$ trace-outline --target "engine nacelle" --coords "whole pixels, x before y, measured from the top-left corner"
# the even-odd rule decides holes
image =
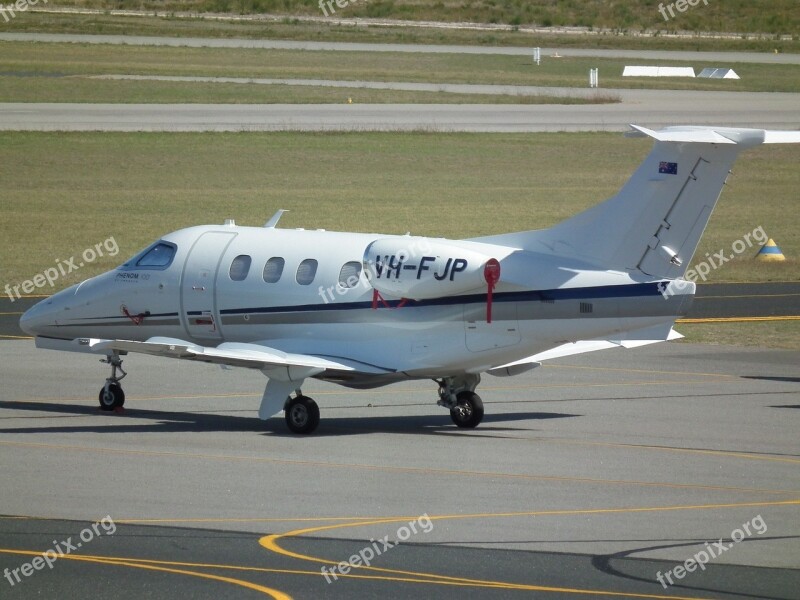
[[[382,295],[413,300],[431,299],[466,293],[487,291],[486,266],[489,262],[499,275],[499,265],[495,259],[487,255],[446,242],[427,238],[406,236],[380,239],[373,242],[366,248],[363,260],[365,273],[373,288]]]

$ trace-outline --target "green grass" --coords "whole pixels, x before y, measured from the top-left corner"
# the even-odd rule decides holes
[[[347,81],[393,81],[431,83],[495,84],[574,87],[587,88],[589,68],[599,68],[603,88],[630,88],[800,92],[800,65],[731,64],[743,78],[739,80],[661,79],[622,78],[621,74],[627,60],[574,58],[544,59],[538,68],[528,57],[493,55],[299,51],[287,50],[200,48],[13,42],[0,42],[0,75],[4,75],[0,89],[0,101],[26,101],[39,98],[57,98],[56,93],[86,97],[90,90],[79,77],[104,74],[163,75],[328,79]],[[185,98],[190,95],[189,85],[176,98]],[[653,64],[683,64],[667,61],[647,61]],[[695,63],[696,69],[714,65],[710,63]],[[151,85],[151,89],[165,90],[166,85]],[[268,92],[250,92],[251,98]]]
[[[62,77],[0,76],[0,102],[132,103],[201,103],[264,104],[328,104],[347,103],[349,98],[355,104],[373,103],[378,104],[392,103],[407,104],[421,103],[434,104],[590,104],[619,102],[619,96],[600,92],[590,98],[566,95],[498,95],[386,90],[330,87],[225,83],[101,80],[70,76]]]
[[[458,238],[549,226],[615,193],[651,148],[649,142],[606,133],[532,134],[354,133],[242,133],[238,134],[53,133],[0,133],[0,187],[3,191],[0,215],[0,282],[19,282],[114,235],[124,256],[131,254],[166,232],[190,225],[219,222],[231,216],[239,223],[260,226],[278,208],[292,209],[282,220],[282,226],[429,235]],[[741,158],[701,245],[698,256],[725,248],[760,225],[774,238],[788,257],[800,257],[800,240],[793,212],[800,183],[797,147],[767,146],[751,151]],[[795,259],[767,267],[750,260],[755,249],[712,273],[712,280],[800,280],[800,263]],[[98,262],[59,283],[65,285],[121,263],[122,256]]]
[[[800,350],[800,321],[776,321],[774,322],[735,323],[683,324],[679,324],[674,328],[686,337],[683,342],[726,345],[755,346]]]
[[[4,24],[6,31],[61,33],[136,35],[304,40],[385,43],[489,45],[495,46],[607,48],[669,50],[741,51],[800,53],[800,39],[796,34],[792,40],[761,39],[749,39],[745,36],[729,39],[693,37],[672,38],[663,36],[645,37],[626,35],[621,31],[606,34],[572,35],[553,33],[531,33],[516,31],[495,31],[453,30],[426,28],[359,26],[340,25],[333,21],[311,23],[289,18],[279,21],[223,21],[198,18],[166,18],[151,16],[122,17],[103,14],[83,15],[50,14],[29,12]]]
[[[530,24],[542,26],[581,26],[619,30],[642,29],[744,32],[797,33],[800,28],[800,17],[794,0],[728,0],[698,5],[666,22],[658,10],[659,0],[493,0],[420,2],[416,0],[351,0],[344,9],[333,6],[336,16],[386,18],[413,20],[466,21],[483,23]],[[239,14],[265,13],[322,16],[317,0],[136,0],[60,0],[61,5],[113,9],[143,9],[147,10],[215,12]]]

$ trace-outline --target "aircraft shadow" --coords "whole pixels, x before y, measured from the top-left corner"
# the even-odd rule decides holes
[[[800,383],[800,377],[769,376],[751,376],[743,375],[742,378],[745,379],[750,379],[772,381],[779,382],[796,383]]]
[[[59,417],[57,424],[34,427],[0,427],[0,433],[72,433],[83,432],[102,433],[151,432],[162,433],[228,431],[247,431],[279,436],[297,437],[288,431],[282,416],[277,416],[265,421],[260,421],[252,410],[243,411],[249,416],[237,416],[228,414],[162,411],[130,408],[121,413],[105,412],[95,407],[75,404],[0,401],[0,408],[20,410],[42,413],[42,416],[0,417],[0,422],[18,419],[46,419],[46,415]],[[506,431],[530,430],[529,427],[510,427],[499,424],[577,417],[582,415],[548,412],[515,412],[496,414],[486,414],[481,425],[475,430],[458,429],[452,422],[448,414],[411,416],[326,417],[323,407],[321,424],[313,436],[336,436],[375,433],[399,433],[489,435]],[[81,418],[87,416],[104,417],[103,423],[65,425],[61,419],[65,417]],[[153,421],[150,423],[131,423],[130,419]]]
[[[708,540],[688,540],[671,543],[664,543],[641,547],[607,555],[598,555],[591,558],[592,567],[605,574],[620,578],[637,581],[646,582],[652,581],[652,575],[648,573],[645,577],[631,572],[627,572],[622,568],[616,568],[616,564],[625,564],[624,560],[633,558],[638,561],[649,560],[631,556],[656,550],[678,548],[695,548]],[[676,582],[673,587],[677,589],[685,589],[697,593],[724,593],[720,588],[700,585],[698,582],[684,585]],[[761,543],[778,540],[790,540],[800,538],[800,536],[783,535],[741,539],[735,543]],[[783,596],[765,595],[762,589],[759,593],[745,593],[741,590],[736,590],[737,596],[762,600],[783,600]],[[726,546],[732,546],[735,541],[730,538],[723,538],[719,541],[724,542]]]

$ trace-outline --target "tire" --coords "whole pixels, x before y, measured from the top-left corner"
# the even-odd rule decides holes
[[[320,415],[318,406],[314,400],[306,396],[298,396],[288,401],[285,408],[285,418],[287,426],[293,433],[300,434],[309,434],[316,430],[319,424],[320,419]]]
[[[457,407],[450,410],[451,418],[456,426],[460,428],[475,428],[482,421],[484,414],[484,410],[482,400],[475,392],[464,391],[457,394]]]
[[[100,409],[106,411],[112,411],[120,407],[124,406],[125,398],[124,392],[118,383],[112,383],[101,389],[98,397]]]

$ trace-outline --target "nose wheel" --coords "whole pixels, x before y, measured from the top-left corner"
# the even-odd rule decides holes
[[[124,405],[125,395],[119,383],[108,382],[100,391],[99,396],[99,405],[102,411],[112,411],[115,409]]]
[[[100,410],[111,411],[123,407],[125,400],[125,395],[119,382],[128,374],[121,367],[122,361],[119,354],[115,353],[100,361],[102,363],[110,364],[112,370],[111,377],[107,378],[105,384],[101,389],[98,397]],[[118,370],[122,375],[117,375]]]

